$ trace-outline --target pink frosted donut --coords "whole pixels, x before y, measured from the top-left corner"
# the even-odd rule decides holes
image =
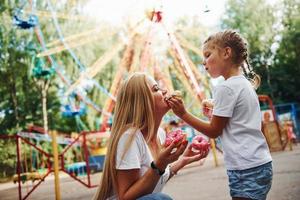
[[[170,145],[174,140],[175,143],[179,143],[177,145],[181,144],[181,142],[185,140],[186,135],[185,134],[182,130],[179,129],[179,130],[172,131],[167,134],[166,140],[164,146],[166,147]]]
[[[208,149],[210,146],[210,144],[206,139],[199,135],[198,135],[194,137],[192,141],[192,148],[197,151],[204,151],[208,150]]]

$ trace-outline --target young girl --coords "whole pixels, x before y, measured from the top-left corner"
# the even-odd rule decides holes
[[[160,89],[154,79],[142,73],[133,73],[123,84],[120,88],[118,93],[114,115],[114,119],[103,172],[100,185],[94,199],[98,200],[115,199],[139,199],[144,200],[148,199],[157,200],[172,199],[164,194],[160,193],[165,183],[184,166],[207,156],[208,151],[204,151],[197,153],[192,152],[191,145],[187,148],[187,141],[184,141],[177,147],[175,153],[173,149],[176,145],[174,142],[169,146],[164,148],[159,144],[157,133],[162,118],[167,112],[170,109],[165,100],[167,92]],[[183,154],[179,160],[178,159],[181,154]],[[172,166],[168,165],[173,162]]]
[[[256,88],[260,82],[259,76],[252,71],[247,60],[248,58],[247,44],[244,40],[238,33],[231,30],[227,30],[210,36],[204,43],[203,49],[204,59],[204,66],[213,79],[222,75],[226,80],[217,86],[213,94],[214,99],[213,103],[214,105],[212,115],[210,122],[205,122],[197,118],[185,110],[184,106],[182,101],[171,97],[168,102],[175,114],[199,131],[212,138],[220,137],[223,148],[225,165],[227,169],[229,180],[230,193],[233,199],[265,199],[271,187],[272,179],[272,159],[264,136],[261,130],[261,113],[258,98],[253,86]],[[241,68],[247,76],[251,76],[252,79],[250,83],[241,72]]]

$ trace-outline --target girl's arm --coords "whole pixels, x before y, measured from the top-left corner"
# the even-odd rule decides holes
[[[206,135],[211,138],[216,138],[221,135],[223,130],[225,127],[227,123],[229,118],[227,117],[221,117],[213,115],[211,121],[207,122],[200,119],[188,112],[187,112],[180,117],[187,123],[198,131]]]
[[[117,170],[117,181],[118,185],[117,187],[118,199],[123,200],[127,200],[136,199],[145,195],[152,193],[159,180],[161,176],[149,166],[149,168],[146,173],[142,176],[140,176],[140,169],[121,170]],[[158,169],[163,170],[169,170],[165,169],[169,163],[176,161],[186,148],[187,144],[187,140],[180,145],[174,153],[171,153],[173,148],[177,145],[174,142],[159,154],[157,159],[154,162]]]
[[[207,122],[200,119],[196,117],[190,113],[186,111],[182,100],[177,98],[170,98],[172,99],[168,99],[168,103],[172,109],[175,114],[182,119],[191,126],[200,132],[206,135],[211,138],[215,138],[221,135],[222,131],[225,127],[227,123],[229,118],[227,117],[221,117],[213,115],[213,116],[210,122]]]

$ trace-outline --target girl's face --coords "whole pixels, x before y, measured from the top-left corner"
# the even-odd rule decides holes
[[[165,100],[166,94],[167,94],[167,90],[160,88],[157,83],[152,77],[148,78],[148,82],[154,97],[154,100],[155,112],[161,112],[165,113],[170,109],[168,105]]]
[[[212,45],[211,42],[208,42],[204,45],[203,50],[204,60],[203,64],[205,67],[205,68],[212,78],[216,78],[222,75],[223,75],[223,71],[224,67],[223,68],[224,62],[224,60],[221,54],[221,49],[216,46],[217,45]]]

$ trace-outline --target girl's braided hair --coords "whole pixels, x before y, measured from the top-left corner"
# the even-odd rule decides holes
[[[209,37],[208,38],[204,43],[211,42],[216,45],[223,48],[228,47],[232,48],[232,59],[233,63],[238,65],[242,67],[244,73],[247,78],[252,84],[255,89],[259,87],[261,80],[259,75],[255,73],[252,67],[249,63],[248,56],[248,45],[245,39],[240,36],[236,31],[232,30],[226,30],[214,34]]]

